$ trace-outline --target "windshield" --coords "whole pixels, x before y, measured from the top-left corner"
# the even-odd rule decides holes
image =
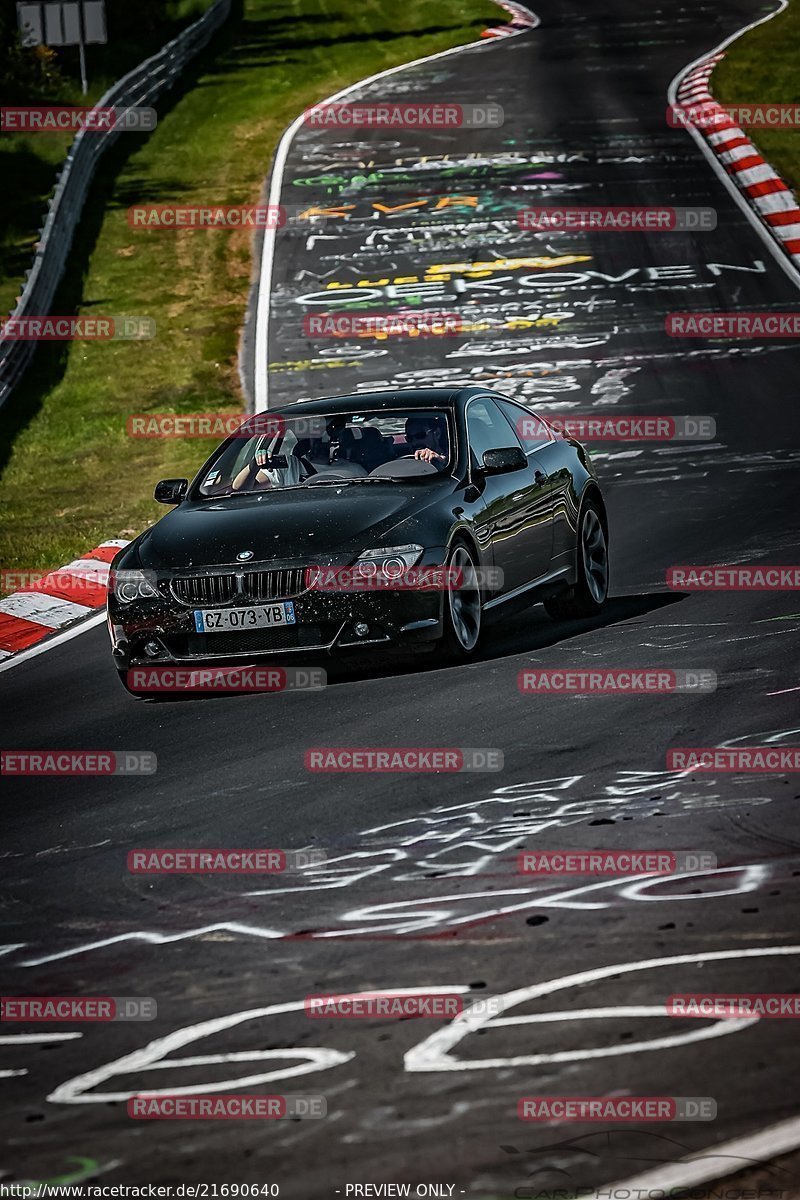
[[[234,436],[225,443],[199,483],[199,496],[204,497],[302,487],[377,481],[414,481],[446,471],[451,464],[452,442],[447,414],[436,410],[411,409],[307,416],[291,416],[280,412],[259,414],[246,420]]]

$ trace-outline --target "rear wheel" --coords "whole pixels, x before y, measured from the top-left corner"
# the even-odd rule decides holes
[[[579,524],[577,554],[577,582],[569,590],[544,601],[545,610],[555,620],[577,619],[595,616],[604,608],[608,593],[609,571],[607,541],[598,506],[595,500],[588,499],[582,510]]]
[[[459,543],[451,551],[446,565],[448,573],[457,574],[459,586],[448,587],[445,594],[443,619],[444,631],[439,647],[442,657],[454,661],[468,659],[476,650],[480,639],[482,622],[482,597],[475,563],[471,551],[463,544]]]

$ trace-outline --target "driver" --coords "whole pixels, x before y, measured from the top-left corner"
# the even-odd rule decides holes
[[[405,438],[409,446],[415,447],[413,458],[437,465],[441,470],[441,464],[448,462],[446,424],[444,418],[436,416],[411,416],[406,419],[405,430]]]

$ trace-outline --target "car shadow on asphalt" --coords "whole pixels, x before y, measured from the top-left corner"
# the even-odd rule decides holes
[[[691,594],[684,592],[632,594],[610,598],[599,616],[591,619],[553,622],[540,604],[498,621],[486,630],[479,652],[466,663],[450,663],[441,661],[433,650],[411,652],[389,651],[374,647],[362,653],[351,651],[339,656],[317,656],[295,655],[278,663],[261,665],[303,668],[320,668],[326,672],[328,686],[430,672],[474,669],[479,665],[539,650],[606,627],[634,620],[687,598]],[[252,696],[252,691],[222,691],[216,688],[208,693],[165,694],[149,698],[148,703],[180,702]]]
[[[328,659],[327,668],[329,684],[436,670],[458,670],[547,648],[558,643],[613,625],[633,620],[687,598],[691,593],[670,592],[633,594],[610,598],[599,617],[583,620],[553,621],[540,604],[498,621],[486,630],[479,652],[468,663],[442,663],[433,652],[373,654],[369,661],[359,657],[346,664],[344,660]]]

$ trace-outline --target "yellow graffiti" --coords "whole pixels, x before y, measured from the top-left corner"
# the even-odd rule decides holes
[[[536,318],[534,319],[519,317],[511,318],[501,327],[511,330],[515,330],[545,327],[558,326],[563,318],[554,316]],[[486,329],[495,328],[488,321],[476,326],[476,328]]]
[[[562,318],[554,316],[535,318],[514,317],[504,321],[491,320],[459,321],[455,330],[450,322],[434,322],[426,330],[420,330],[412,325],[399,331],[367,328],[360,329],[357,334],[359,339],[372,338],[377,341],[385,341],[399,333],[410,338],[430,336],[438,337],[475,333],[505,330],[509,331],[558,326]],[[354,335],[332,331],[329,336],[338,337],[346,337]]]
[[[453,193],[439,196],[429,196],[394,206],[372,201],[367,207],[374,211],[387,214],[430,206],[435,211],[450,207],[478,208],[479,195]],[[309,220],[321,217],[347,218],[358,205],[352,204],[338,204],[324,207],[313,205],[298,214],[297,220]]]
[[[433,277],[449,280],[453,275],[464,275],[474,277],[483,277],[501,270],[534,269],[547,269],[575,264],[579,262],[590,261],[591,256],[565,255],[557,257],[539,256],[534,257],[504,258],[482,262],[467,262],[433,265],[426,269],[426,278]]]
[[[434,205],[434,209],[440,209],[451,206],[477,207],[479,197],[474,195],[460,195],[456,194],[441,197],[438,202]]]
[[[351,281],[332,281],[326,284],[326,289],[361,287],[371,288],[384,286],[442,282],[449,282],[455,275],[471,278],[484,278],[500,271],[510,271],[522,269],[537,270],[554,269],[592,260],[590,255],[563,255],[555,257],[540,256],[516,258],[503,258],[491,261],[461,262],[446,264],[437,264],[426,267],[423,275],[413,275],[360,280],[355,284]]]
[[[398,212],[421,207],[426,205],[428,201],[424,198],[395,206],[385,205],[379,202],[373,202],[371,206],[374,210],[384,213]]]
[[[298,214],[298,220],[306,220],[318,217],[347,217],[349,211],[355,208],[355,205],[340,205],[333,207],[326,207],[312,206]]]
[[[268,369],[275,372],[317,370],[356,365],[360,365],[364,361],[355,357],[342,360],[333,359],[322,361],[307,359],[272,362],[268,363]]]

